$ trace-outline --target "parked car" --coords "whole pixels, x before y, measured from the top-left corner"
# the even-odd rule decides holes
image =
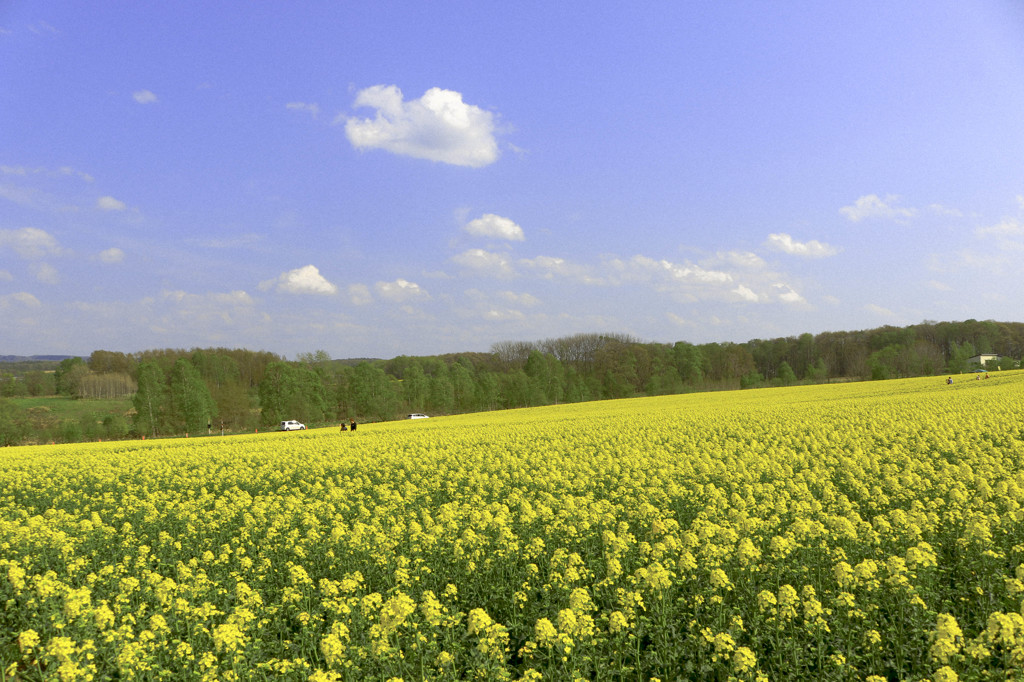
[[[307,426],[295,420],[287,420],[285,421],[281,421],[279,426],[279,430],[283,431],[300,430],[305,430]]]
[[[419,413],[412,413],[407,415],[407,419],[422,419],[429,418],[429,416],[425,414]]]

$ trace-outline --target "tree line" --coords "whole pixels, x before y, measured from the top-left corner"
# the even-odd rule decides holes
[[[96,422],[45,434],[13,405],[0,399],[0,444],[39,440],[139,437],[250,431],[293,418],[315,427],[344,420],[385,421],[413,412],[447,414],[615,398],[838,381],[881,379],[966,372],[973,369],[969,361],[980,354],[999,355],[986,369],[1015,368],[1024,350],[1024,324],[969,320],[961,322],[926,322],[906,327],[887,326],[863,331],[821,333],[738,343],[650,343],[622,334],[579,334],[537,341],[508,341],[494,344],[489,352],[334,361],[324,350],[301,354],[293,362],[270,352],[220,348],[151,350],[132,354],[98,350],[88,357],[62,360],[52,373],[38,370],[0,377],[0,395],[47,395],[46,391],[77,398],[130,398],[131,409]]]

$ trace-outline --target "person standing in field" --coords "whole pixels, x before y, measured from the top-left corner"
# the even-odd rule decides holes
[[[357,426],[357,425],[354,419],[350,418],[350,430],[354,432],[356,430]]]

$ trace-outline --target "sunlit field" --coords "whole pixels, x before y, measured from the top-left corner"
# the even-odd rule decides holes
[[[519,680],[995,680],[1022,679],[1024,650],[1024,373],[1001,372],[984,379],[967,376],[816,386],[612,401],[359,426],[355,433],[329,429],[230,437],[0,449],[0,680]]]

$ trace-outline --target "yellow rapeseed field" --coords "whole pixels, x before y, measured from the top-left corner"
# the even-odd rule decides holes
[[[0,679],[5,680],[651,680],[1021,680],[1024,647],[1024,372],[980,378],[946,377],[610,401],[362,426],[355,433],[330,429],[233,437],[0,449]]]

